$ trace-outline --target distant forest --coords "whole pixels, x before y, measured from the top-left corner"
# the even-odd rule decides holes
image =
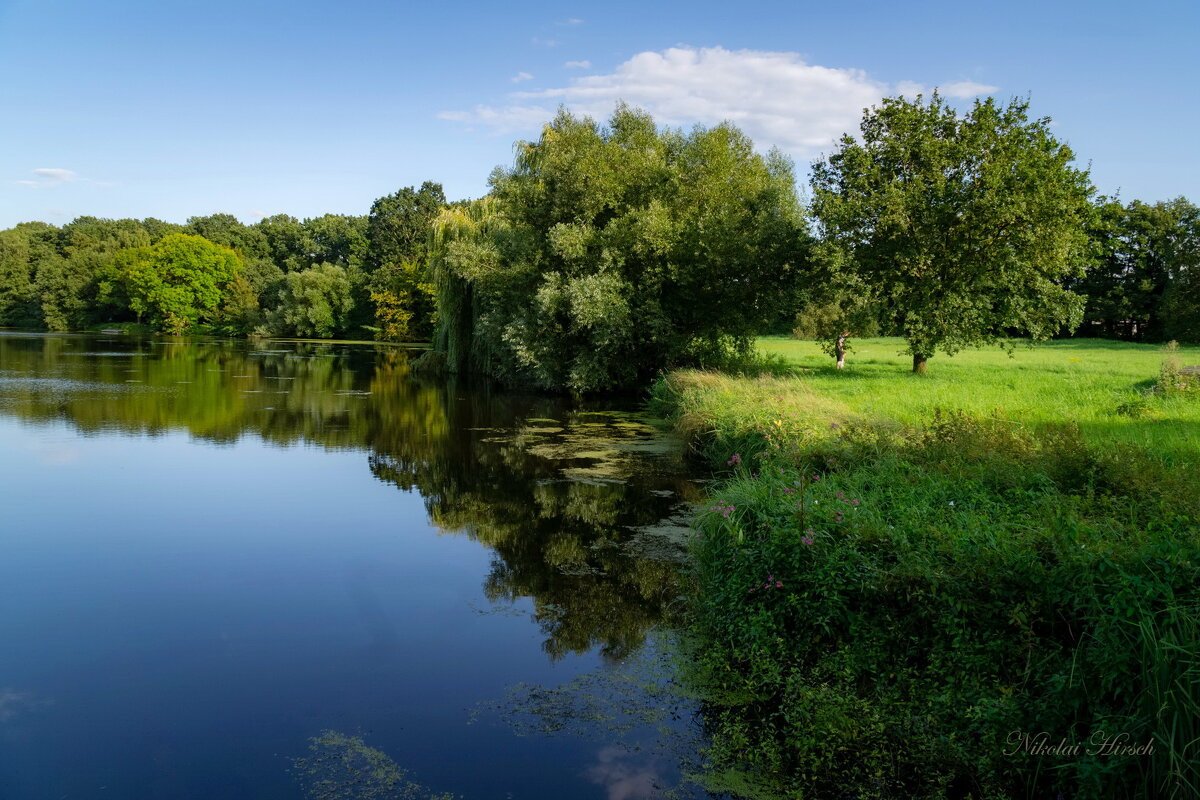
[[[368,216],[328,215],[301,221],[286,215],[271,216],[247,226],[228,213],[191,218],[181,225],[152,218],[111,220],[83,216],[61,227],[31,221],[0,232],[0,326],[59,331],[77,331],[132,323],[157,332],[393,340],[428,340],[431,334],[432,289],[425,278],[430,222],[447,204],[441,186],[428,182],[418,189],[407,188],[375,201]]]

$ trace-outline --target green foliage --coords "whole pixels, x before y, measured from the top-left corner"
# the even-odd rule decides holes
[[[363,216],[355,216],[327,214],[320,217],[305,220],[302,224],[309,246],[308,255],[312,264],[329,263],[346,268],[363,266],[367,247],[366,235],[368,220]]]
[[[659,409],[672,412],[712,466],[723,473],[697,537],[692,684],[707,698],[705,721],[717,783],[754,797],[985,798],[1148,798],[1193,796],[1200,775],[1200,483],[1195,446],[1188,462],[1167,462],[1138,447],[1090,444],[1073,425],[1026,426],[1010,418],[943,411],[915,426],[852,415],[832,399],[780,381],[735,381],[699,373],[674,375],[655,389]],[[1075,757],[1040,756],[1023,751],[1013,733],[1085,744]],[[1086,745],[1102,732],[1155,748],[1149,755],[1086,753]],[[830,370],[845,384],[856,379]]]
[[[425,181],[418,190],[408,186],[391,195],[380,198],[373,203],[366,224],[366,267],[372,272],[390,264],[396,265],[405,262],[426,263],[432,221],[447,202],[441,184]]]
[[[39,300],[43,324],[47,330],[59,332],[82,329],[90,319],[88,297],[95,284],[95,273],[93,260],[84,255],[69,260],[53,252],[37,260],[34,286]]]
[[[265,321],[259,301],[259,297],[252,285],[243,275],[237,274],[229,283],[224,291],[219,309],[213,320],[218,331],[226,335],[237,336],[245,336],[254,333]]]
[[[188,219],[186,232],[203,237],[209,241],[236,251],[245,259],[262,257],[268,254],[267,238],[259,228],[246,226],[231,214],[215,214],[205,217],[193,217]]]
[[[116,270],[131,310],[160,330],[172,333],[180,333],[215,312],[221,300],[224,288],[240,271],[241,261],[235,252],[199,236],[183,234],[169,234],[152,246],[123,250],[118,253]]]
[[[434,307],[434,286],[425,280],[425,269],[423,264],[413,261],[402,261],[397,263],[389,262],[380,267],[368,280],[370,299],[375,311],[376,338],[385,341],[428,341],[432,334]]]
[[[752,336],[791,300],[807,246],[789,164],[780,155],[756,156],[748,139],[729,124],[690,132],[659,131],[647,114],[621,106],[605,128],[561,110],[536,143],[520,143],[514,167],[493,172],[491,198],[468,209],[447,209],[436,223],[433,265],[439,300],[437,346],[447,348],[451,368],[485,371],[507,382],[547,389],[592,391],[634,386],[670,363],[711,361],[751,350]]]
[[[965,347],[1002,340],[1016,333],[1042,340],[1079,323],[1083,299],[1061,287],[1062,279],[1081,273],[1092,257],[1084,227],[1091,215],[1091,187],[1087,172],[1072,168],[1073,152],[1049,134],[1049,119],[1029,120],[1027,101],[1014,100],[1002,108],[990,97],[961,117],[935,92],[928,102],[886,97],[880,107],[867,110],[861,125],[861,142],[846,135],[832,155],[812,166],[813,210],[830,245],[846,252],[841,275],[863,304],[878,310],[883,328],[902,332],[917,371],[937,350],[952,354]]]
[[[346,332],[349,315],[353,308],[352,289],[352,275],[341,267],[326,263],[298,272],[291,272],[285,275],[280,291],[278,307],[274,310],[270,324],[275,333],[303,337],[329,338]]]
[[[1200,296],[1196,288],[1200,281],[1200,209],[1182,197],[1171,201],[1151,204],[1134,201],[1125,206],[1112,201],[1102,204],[1090,233],[1098,253],[1097,263],[1074,288],[1088,296],[1084,332],[1141,341],[1161,341],[1165,336],[1190,341],[1200,340]]]
[[[285,272],[295,272],[306,269],[313,265],[311,253],[313,248],[300,221],[289,215],[279,214],[262,219],[255,227],[266,241],[266,255],[277,267]]]
[[[30,239],[27,232],[19,228],[0,231],[0,326],[35,327],[41,323],[40,303],[36,286]]]

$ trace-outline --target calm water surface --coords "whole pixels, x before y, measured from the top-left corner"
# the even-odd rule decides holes
[[[626,407],[505,394],[411,376],[404,351],[363,345],[205,342],[0,333],[0,799],[201,798],[407,797],[346,775],[366,764],[397,764],[427,789],[472,798],[641,798],[674,781],[677,763],[630,733],[575,719],[557,736],[515,734],[511,706],[541,695],[520,685],[558,686],[581,677],[611,675],[622,663],[654,656],[655,632],[678,606],[681,528],[696,492],[679,461],[679,447]]]

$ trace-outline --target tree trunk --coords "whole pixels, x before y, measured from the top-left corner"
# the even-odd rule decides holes
[[[837,368],[840,369],[844,368],[846,352],[845,346],[846,334],[838,337],[836,344],[836,350]]]
[[[914,374],[925,374],[926,372],[927,356],[919,353],[913,353],[913,365],[912,370]]]

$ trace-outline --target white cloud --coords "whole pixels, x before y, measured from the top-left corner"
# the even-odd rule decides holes
[[[565,62],[564,67],[569,69],[573,69],[577,68],[582,69],[590,69],[592,65],[590,61],[586,60],[574,60]]]
[[[996,92],[999,87],[979,83],[971,81],[958,81],[941,84],[938,88],[939,93],[945,97],[959,99],[969,99],[981,95],[990,95]]]
[[[28,691],[20,691],[11,687],[0,687],[0,723],[7,722],[23,712],[50,705],[51,701],[37,698]]]
[[[31,171],[38,179],[34,180],[19,180],[14,183],[34,188],[42,188],[56,186],[66,183],[77,182],[86,180],[77,175],[74,171],[60,168],[39,168]]]
[[[491,128],[494,133],[500,134],[520,131],[539,130],[542,125],[554,117],[556,112],[554,107],[534,105],[512,105],[501,108],[479,105],[470,111],[443,111],[435,115],[440,119]]]
[[[583,24],[584,20],[577,18],[570,18],[558,24],[565,26],[577,26]]]
[[[516,74],[511,80],[513,83],[517,83],[530,80],[534,77],[532,74],[523,71]]]
[[[551,119],[558,104],[600,120],[607,119],[618,100],[648,110],[660,124],[687,126],[695,124],[713,125],[728,120],[739,126],[761,147],[778,146],[800,160],[809,160],[828,148],[845,132],[856,133],[863,109],[879,103],[882,97],[902,93],[909,97],[925,92],[923,85],[909,81],[892,85],[872,79],[863,70],[825,67],[807,63],[796,53],[679,46],[659,52],[649,51],[637,54],[608,74],[577,77],[563,87],[511,93],[509,104],[502,106],[479,105],[470,111],[443,111],[438,118],[487,127],[497,134],[531,134]],[[995,90],[980,84],[959,82],[945,85],[941,91],[948,97],[963,97],[967,90]],[[567,62],[569,67],[587,62]]]
[[[552,39],[545,39],[538,37],[533,37],[531,41],[535,46],[540,46],[550,48],[557,47],[562,43],[558,40]]]
[[[587,775],[592,782],[603,787],[608,800],[648,800],[662,796],[663,779],[655,763],[642,759],[635,759],[619,747],[607,745],[598,752],[595,765],[587,769]]]

